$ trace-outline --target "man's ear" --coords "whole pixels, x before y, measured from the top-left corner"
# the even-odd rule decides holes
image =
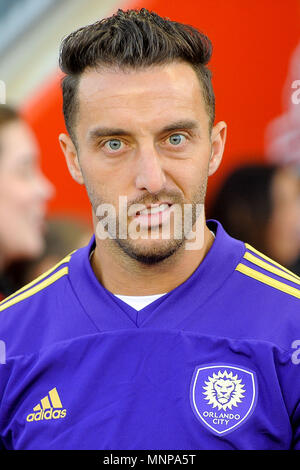
[[[65,156],[66,162],[70,173],[73,179],[78,183],[82,185],[84,182],[78,158],[77,151],[69,135],[63,133],[59,135],[59,139],[60,145]]]
[[[224,150],[226,138],[227,130],[227,126],[225,122],[221,121],[212,128],[211,143],[212,147],[211,151],[211,155],[209,163],[209,169],[208,174],[209,176],[215,173],[219,166],[221,162]]]

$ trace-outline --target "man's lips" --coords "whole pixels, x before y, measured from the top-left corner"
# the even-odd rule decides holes
[[[169,209],[169,207],[173,204],[169,203],[161,203],[157,204],[151,204],[144,207],[146,208],[140,211],[137,211],[136,216],[138,216],[143,215],[141,216],[148,215],[154,215],[165,211]]]
[[[170,209],[173,205],[170,203],[162,203],[158,204],[154,204],[148,205],[143,210],[137,211],[134,217],[135,221],[141,226],[147,227],[161,225],[164,221],[169,219],[170,213]]]

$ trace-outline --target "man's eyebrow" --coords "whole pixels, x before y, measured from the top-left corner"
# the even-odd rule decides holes
[[[182,129],[193,130],[199,127],[198,122],[193,120],[181,120],[170,124],[170,125],[165,126],[162,130],[162,132],[170,132],[175,131],[179,129]]]
[[[131,134],[127,131],[123,129],[117,128],[105,128],[107,127],[102,128],[98,127],[98,128],[93,129],[88,132],[87,138],[89,141],[93,141],[100,137],[105,137],[117,135],[123,136],[121,135],[127,135]]]

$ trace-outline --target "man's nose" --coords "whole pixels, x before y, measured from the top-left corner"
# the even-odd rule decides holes
[[[163,189],[165,185],[166,179],[164,171],[162,165],[162,161],[160,156],[156,150],[154,146],[148,146],[140,149],[139,152],[135,172],[136,170],[136,175],[135,182],[137,189],[146,190],[150,193],[157,193]]]

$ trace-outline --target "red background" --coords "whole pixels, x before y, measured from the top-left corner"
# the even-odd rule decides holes
[[[244,2],[240,0],[212,0],[184,1],[174,0],[170,3],[162,0],[137,1],[121,5],[124,9],[145,7],[171,19],[191,24],[207,34],[212,41],[214,50],[210,66],[213,73],[213,81],[216,98],[216,120],[225,120],[228,125],[228,133],[226,149],[223,161],[217,173],[209,179],[208,196],[208,204],[221,181],[233,167],[246,160],[258,161],[263,159],[264,134],[267,123],[282,111],[282,90],[287,74],[290,56],[300,37],[299,32],[300,8],[298,0],[255,0],[251,2]],[[59,73],[55,72],[39,90],[24,103],[23,113],[36,132],[42,152],[42,167],[46,175],[56,185],[56,195],[49,205],[49,213],[70,213],[90,219],[90,207],[84,188],[76,184],[69,175],[58,141],[58,134],[64,131]]]

